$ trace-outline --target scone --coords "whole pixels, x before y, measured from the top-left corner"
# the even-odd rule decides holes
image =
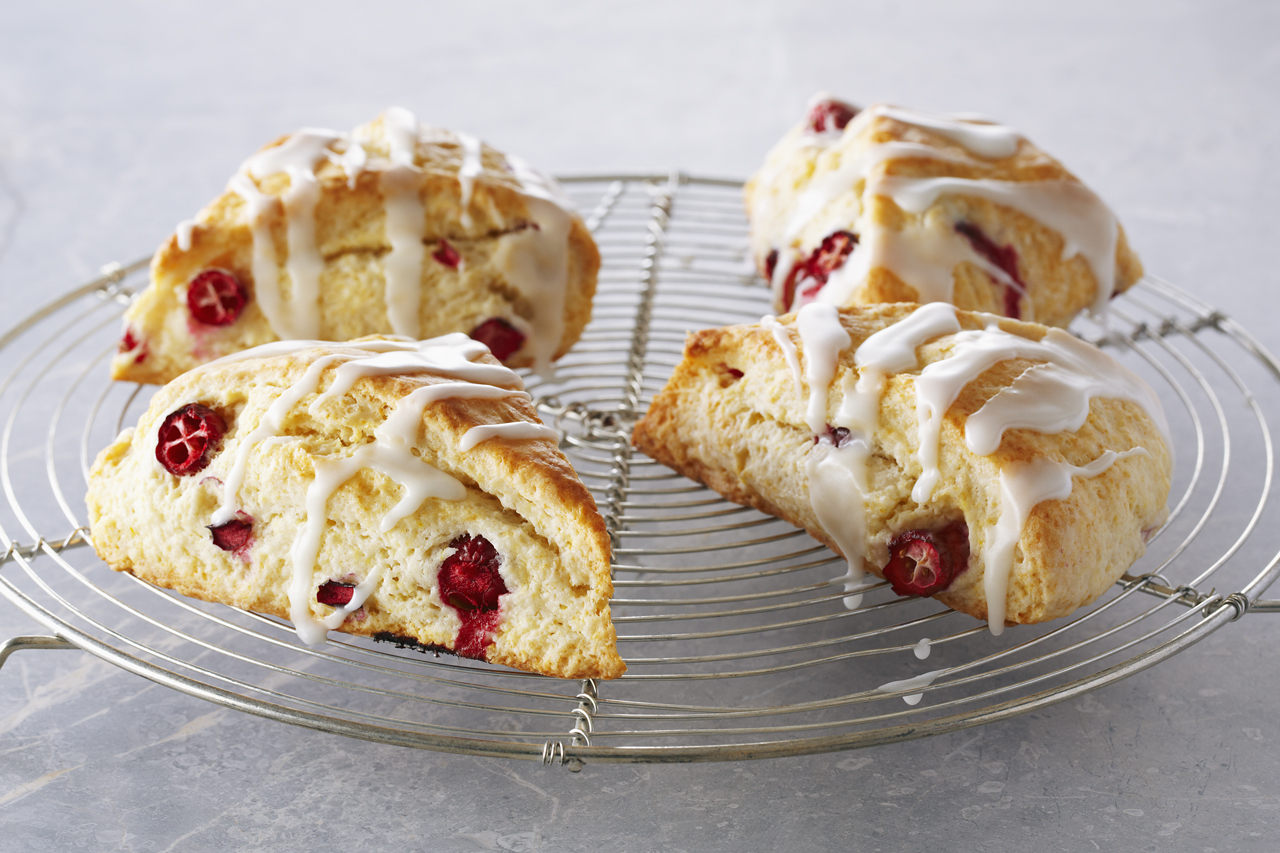
[[[592,237],[557,184],[516,157],[506,156],[467,135],[421,126],[410,112],[397,108],[348,134],[306,128],[276,141],[246,161],[221,195],[167,240],[152,259],[151,282],[126,312],[123,340],[112,364],[113,379],[162,384],[205,361],[276,340],[309,339],[345,341],[372,334],[395,334],[421,339],[462,331],[483,342],[508,366],[545,369],[572,346],[589,320],[600,259]]]
[[[812,101],[805,121],[790,131],[770,152],[763,167],[745,186],[751,250],[760,272],[772,283],[776,312],[793,311],[814,300],[845,307],[886,302],[949,302],[963,308],[1064,327],[1081,309],[1102,310],[1112,295],[1128,288],[1142,276],[1142,268],[1113,214],[1091,190],[1014,129],[980,119],[940,116],[879,104],[862,110],[820,94]]]
[[[91,470],[87,500],[94,547],[107,565],[185,594],[291,620],[304,642],[321,643],[330,629],[410,644],[560,677],[612,678],[623,672],[609,610],[611,592],[609,536],[592,498],[557,447],[557,433],[540,423],[518,375],[492,358],[482,344],[459,333],[421,342],[377,337],[338,345],[304,341],[269,344],[193,369],[157,392],[144,416],[99,454]]]
[[[930,595],[956,610],[987,620],[996,634],[1008,623],[1035,623],[1061,616],[1097,598],[1144,552],[1146,537],[1165,520],[1172,464],[1164,415],[1152,388],[1110,356],[1059,329],[956,310],[951,304],[882,305],[843,310],[813,302],[791,317],[692,333],[684,357],[633,433],[636,446],[657,460],[727,496],[802,527],[849,560],[847,587],[855,590],[864,569],[889,580],[900,595]]]

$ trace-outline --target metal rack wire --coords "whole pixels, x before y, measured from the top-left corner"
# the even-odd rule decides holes
[[[845,608],[841,561],[801,530],[725,500],[631,450],[630,429],[679,358],[685,332],[695,327],[754,321],[768,310],[768,294],[749,267],[739,182],[670,174],[567,179],[605,257],[592,324],[549,383],[530,377],[529,388],[604,513],[615,547],[613,612],[629,674],[615,682],[563,682],[467,661],[431,657],[337,634],[321,647],[302,647],[282,621],[184,598],[107,569],[87,546],[82,493],[93,454],[141,412],[146,390],[107,381],[105,364],[116,343],[120,312],[142,280],[146,262],[105,269],[102,277],[49,304],[0,337],[0,479],[8,504],[0,510],[0,593],[47,628],[51,636],[14,638],[0,646],[0,663],[19,649],[80,648],[162,684],[239,710],[301,726],[410,747],[538,760],[577,769],[586,761],[635,762],[725,760],[815,753],[930,735],[1009,717],[1100,687],[1157,663],[1252,610],[1277,610],[1258,597],[1280,570],[1280,520],[1270,502],[1275,458],[1269,423],[1280,409],[1280,366],[1240,325],[1166,282],[1150,277],[1113,304],[1107,328],[1083,319],[1072,331],[1109,349],[1158,388],[1170,416],[1179,460],[1169,521],[1137,566],[1100,601],[1068,618],[991,637],[984,625],[929,600],[898,599],[882,584],[868,586],[857,608]]]

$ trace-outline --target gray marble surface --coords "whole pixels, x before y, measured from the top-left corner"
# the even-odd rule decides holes
[[[352,127],[389,104],[403,104],[430,122],[473,132],[554,172],[667,169],[745,177],[815,89],[939,110],[984,112],[1022,128],[1112,202],[1149,269],[1198,292],[1280,351],[1273,283],[1280,254],[1276,156],[1280,149],[1280,6],[1261,2],[936,2],[591,4],[253,3],[4,4],[0,9],[0,283],[5,317],[15,319],[93,274],[104,261],[141,257],[219,189],[246,153],[298,125]],[[587,767],[580,775],[528,764],[398,749],[270,723],[172,692],[77,651],[18,652],[0,673],[0,850],[297,850],[364,849],[458,851],[968,850],[1275,851],[1280,749],[1276,694],[1280,617],[1253,614],[1162,665],[1098,692],[1005,722],[920,741],[823,756],[733,764]],[[0,602],[0,637],[37,631],[31,620]]]

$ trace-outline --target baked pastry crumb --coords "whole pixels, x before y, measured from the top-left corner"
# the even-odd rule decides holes
[[[860,109],[821,93],[811,101],[806,119],[780,140],[745,187],[751,250],[760,273],[772,284],[776,312],[793,311],[814,300],[846,306],[891,302],[951,302],[959,307],[1065,327],[1084,308],[1102,312],[1111,296],[1127,289],[1142,276],[1142,267],[1113,214],[1092,191],[1018,131],[984,119],[935,115],[883,104]]]
[[[150,284],[127,310],[120,349],[112,364],[113,379],[161,384],[201,363],[274,340],[311,339],[343,341],[371,334],[397,334],[420,340],[452,332],[471,333],[508,365],[544,371],[573,345],[590,318],[600,254],[587,229],[558,185],[517,157],[502,154],[468,135],[420,125],[408,111],[395,108],[349,134],[306,128],[279,139],[247,160],[232,178],[226,191],[178,229],[153,256]]]
[[[996,634],[1008,623],[1035,623],[1065,615],[1100,596],[1144,551],[1146,537],[1164,521],[1173,465],[1163,412],[1151,387],[1108,355],[1058,329],[958,310],[949,304],[888,304],[841,310],[817,301],[790,315],[756,324],[703,330],[688,336],[683,358],[634,431],[634,445],[655,459],[726,496],[802,527],[849,561],[845,584],[853,607],[863,571],[887,578],[899,594],[926,595],[989,623]]]
[[[541,424],[518,375],[489,355],[484,345],[459,333],[420,342],[376,337],[340,344],[305,341],[273,343],[194,368],[158,391],[143,416],[98,455],[90,474],[87,499],[94,547],[108,566],[185,594],[291,620],[304,642],[322,643],[330,630],[403,642],[563,678],[614,678],[624,671],[608,609],[611,592],[609,536],[593,500],[557,446],[558,433]]]

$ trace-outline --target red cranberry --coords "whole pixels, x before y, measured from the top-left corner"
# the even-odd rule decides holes
[[[148,355],[148,351],[144,341],[140,340],[136,335],[132,327],[126,327],[123,337],[119,345],[118,350],[121,354],[134,353],[134,363],[140,363],[144,361]]]
[[[213,268],[204,270],[195,276],[189,284],[187,298],[190,313],[196,321],[206,325],[225,326],[234,323],[241,314],[248,301],[248,292],[234,274],[222,269]]]
[[[810,132],[819,133],[831,130],[843,130],[847,125],[859,112],[858,108],[844,102],[834,99],[823,99],[811,106],[807,118],[807,128]]]
[[[486,345],[495,357],[504,361],[518,351],[524,345],[525,335],[511,323],[503,318],[493,317],[483,322],[470,332],[470,337]]]
[[[1011,246],[999,246],[977,226],[967,222],[960,222],[955,225],[956,231],[966,237],[975,251],[1007,274],[1018,287],[1004,286],[1004,315],[1014,319],[1020,319],[1020,301],[1022,294],[1026,292],[1026,286],[1019,276],[1016,250]]]
[[[175,476],[193,475],[206,467],[226,431],[225,423],[220,415],[208,407],[198,403],[190,403],[167,415],[159,428],[156,457],[164,469]]]
[[[438,576],[440,597],[455,609],[462,622],[454,650],[457,654],[478,659],[484,659],[493,634],[497,631],[500,619],[499,597],[509,592],[497,569],[501,559],[495,547],[483,536],[463,534],[449,544],[456,551],[443,561]]]
[[[771,282],[775,271],[779,255],[778,250],[773,248],[766,257],[764,266],[765,278]]]
[[[450,547],[457,550],[443,561],[439,573],[440,597],[458,611],[493,610],[498,607],[498,597],[508,592],[498,570],[500,557],[494,546],[482,536],[465,534],[450,542]]]
[[[851,436],[850,429],[842,427],[834,427],[827,425],[824,434],[814,436],[814,443],[825,442],[833,445],[837,448],[841,448],[847,444]]]
[[[348,584],[335,581],[327,581],[318,588],[317,599],[319,603],[335,607],[341,607],[350,603],[354,594],[356,584]]]
[[[967,569],[969,556],[968,528],[964,522],[956,522],[938,531],[910,530],[896,536],[890,543],[890,560],[882,572],[896,594],[904,596],[929,596],[946,589],[958,574]]]
[[[461,261],[461,256],[446,240],[442,239],[439,242],[439,246],[436,251],[432,253],[432,257],[438,262],[453,269],[457,269]]]
[[[209,526],[213,543],[219,548],[225,551],[231,552],[243,557],[252,541],[252,529],[253,519],[247,516],[242,517],[214,526]]]
[[[807,259],[793,268],[783,287],[783,309],[789,312],[796,300],[797,293],[807,301],[813,299],[826,284],[831,273],[842,267],[858,242],[858,235],[843,230],[829,234]]]

